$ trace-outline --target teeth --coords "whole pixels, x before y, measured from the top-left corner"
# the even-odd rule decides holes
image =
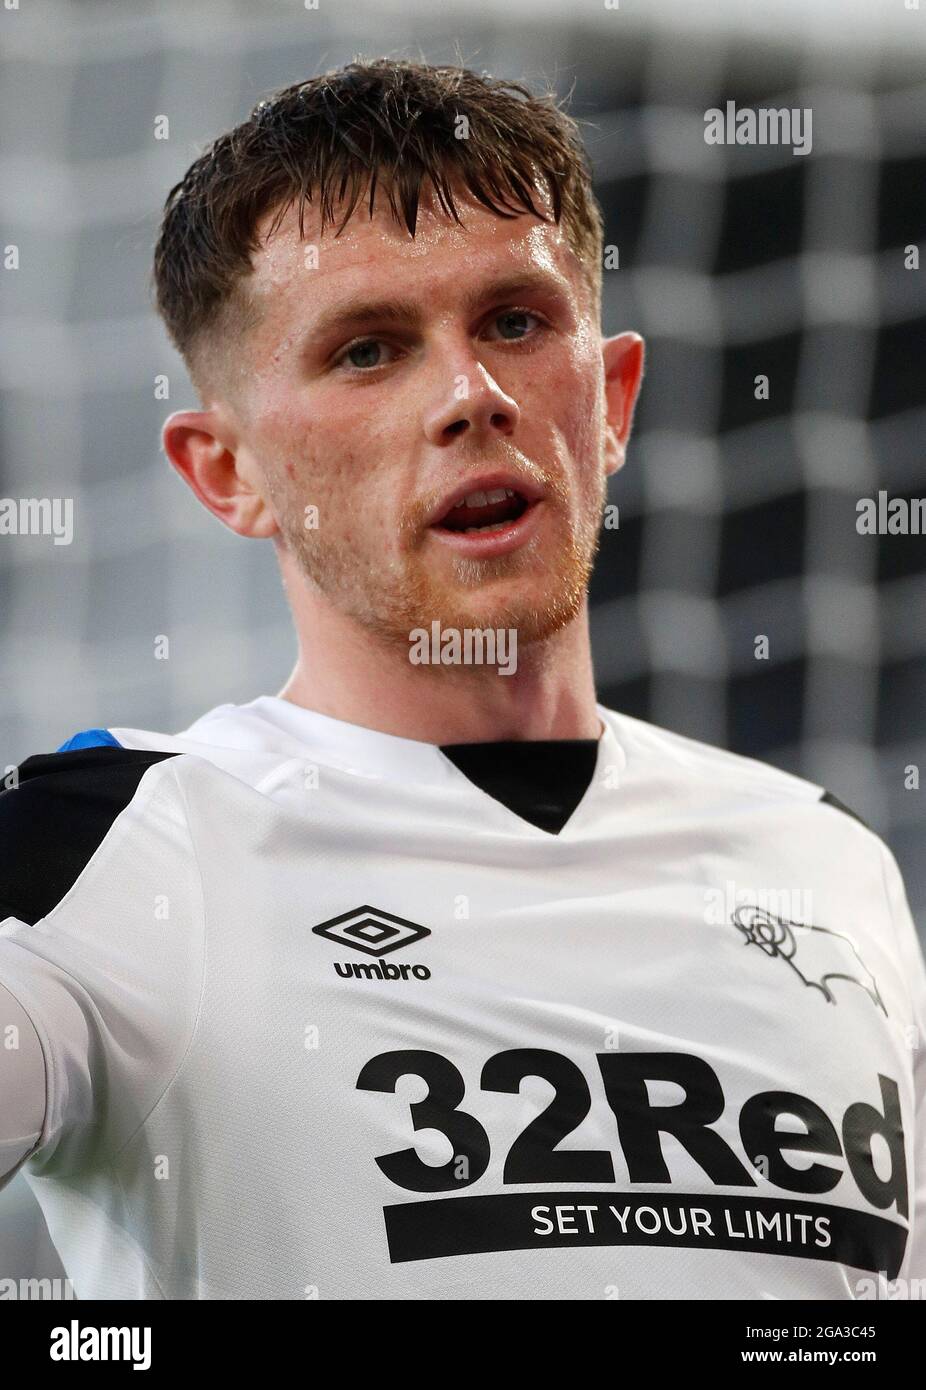
[[[514,489],[503,487],[498,487],[487,492],[482,490],[472,492],[454,504],[452,510],[456,510],[464,507],[477,508],[492,504],[496,504],[516,496]],[[496,528],[477,527],[479,528],[466,528],[471,530],[492,529]]]
[[[478,533],[483,534],[496,531],[499,531],[507,527],[512,523],[502,522],[497,522],[485,526],[465,528],[464,534]]]

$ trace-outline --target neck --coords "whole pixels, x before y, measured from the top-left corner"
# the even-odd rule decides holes
[[[597,711],[585,600],[575,619],[551,637],[517,652],[517,670],[507,676],[491,665],[412,665],[408,649],[374,636],[354,620],[304,592],[293,605],[299,648],[297,664],[278,697],[320,713],[385,733],[429,743],[444,744],[488,741],[599,738],[601,727]]]

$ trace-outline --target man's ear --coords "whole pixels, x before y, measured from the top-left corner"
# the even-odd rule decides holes
[[[280,530],[275,517],[263,494],[259,471],[232,427],[225,422],[215,407],[204,410],[175,412],[168,417],[162,429],[162,447],[167,458],[204,506],[238,535],[268,539]]]
[[[616,472],[625,462],[627,444],[631,429],[634,410],[641,384],[644,366],[644,341],[639,334],[629,331],[604,340],[602,349],[605,374],[605,471],[608,476]]]

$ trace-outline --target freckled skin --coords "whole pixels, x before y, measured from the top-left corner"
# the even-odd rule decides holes
[[[414,238],[394,222],[384,203],[371,221],[356,213],[339,237],[307,219],[307,240],[319,246],[319,270],[306,270],[294,210],[255,259],[249,290],[265,315],[250,347],[247,383],[248,444],[264,474],[285,545],[312,582],[336,604],[379,635],[407,644],[409,630],[438,618],[447,626],[516,626],[523,643],[544,637],[575,616],[585,589],[597,540],[605,477],[602,449],[603,395],[600,337],[589,329],[591,293],[561,230],[528,215],[506,221],[468,201],[463,210],[465,230],[425,206]],[[512,554],[483,561],[462,560],[438,544],[419,523],[428,510],[470,475],[510,463],[547,489],[546,517],[529,544]],[[419,301],[427,316],[423,327],[384,370],[368,372],[366,380],[297,360],[297,334],[322,305],[362,288]],[[552,324],[527,343],[486,339],[461,310],[462,295],[479,277],[544,267],[559,277],[565,295]],[[319,529],[303,528],[304,507],[319,507]],[[461,376],[469,381],[469,401],[454,401],[454,385]],[[476,415],[462,438],[447,432],[455,420]],[[523,301],[527,312],[545,313],[545,300],[529,295]]]
[[[363,200],[339,236],[306,209],[304,242],[292,207],[271,239],[267,214],[246,286],[259,311],[258,323],[234,349],[231,382],[210,390],[202,411],[175,412],[164,426],[164,450],[203,503],[238,534],[273,539],[299,642],[298,662],[281,695],[325,714],[407,737],[442,743],[487,738],[595,738],[599,732],[587,621],[587,585],[599,532],[606,477],[622,465],[642,370],[642,340],[633,332],[602,340],[596,299],[561,229],[528,213],[505,220],[472,202],[463,190],[458,199],[462,228],[423,198],[414,240],[379,198],[371,220]],[[498,468],[511,470],[543,492],[528,539],[508,553],[485,559],[463,557],[438,539],[426,523],[461,485]],[[492,667],[429,667],[409,664],[409,634],[436,621],[446,628],[514,629],[518,642],[518,671],[502,680]],[[411,302],[417,322],[376,321],[312,346],[301,342],[321,317],[353,300]],[[543,273],[544,285],[505,299],[488,293],[493,281],[523,273]],[[352,367],[346,352],[360,342],[366,346]],[[306,263],[306,247],[317,247],[317,269]]]

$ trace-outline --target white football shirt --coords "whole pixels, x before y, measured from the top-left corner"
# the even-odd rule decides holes
[[[350,725],[270,696],[216,707],[178,736],[114,727],[100,746],[26,760],[19,788],[3,795],[10,856],[0,888],[0,979],[35,1029],[45,1066],[45,1120],[23,1167],[79,1299],[352,1299],[845,1298],[873,1296],[876,1278],[926,1277],[926,973],[895,861],[879,839],[809,782],[605,709],[592,782],[559,833],[541,829],[472,782],[440,748]]]

